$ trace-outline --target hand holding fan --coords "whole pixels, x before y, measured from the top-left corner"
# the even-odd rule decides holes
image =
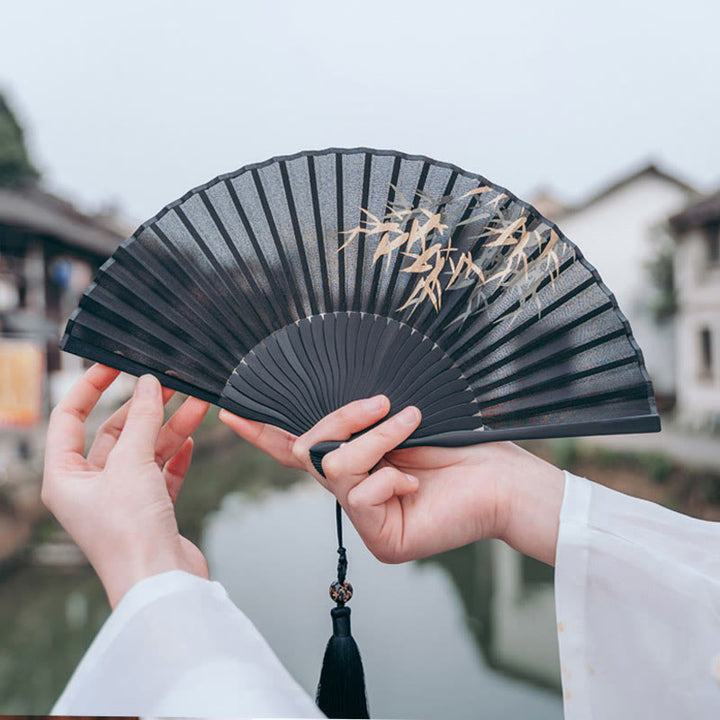
[[[275,425],[299,436],[332,411],[353,400],[384,393],[390,399],[393,413],[413,404],[422,410],[422,423],[404,445],[464,445],[497,440],[659,430],[659,419],[641,353],[612,295],[577,248],[533,208],[484,178],[447,164],[393,152],[355,149],[303,153],[249,166],[191,191],[142,225],[103,266],[71,318],[61,344],[64,349],[136,375],[153,373],[168,387],[208,400],[240,416]],[[338,444],[324,443],[313,449],[313,463],[321,471],[322,456]]]

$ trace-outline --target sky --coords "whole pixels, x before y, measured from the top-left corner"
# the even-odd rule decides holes
[[[720,3],[716,0],[579,2],[575,0],[444,1],[366,0],[362,2],[264,0],[125,0],[111,3],[92,0],[0,0],[3,30],[0,45],[0,85],[26,129],[29,148],[47,186],[90,212],[115,205],[132,226],[155,214],[165,204],[219,174],[278,155],[334,146],[389,148],[458,164],[527,198],[547,187],[567,201],[577,201],[651,160],[706,192],[720,186],[720,41]]]

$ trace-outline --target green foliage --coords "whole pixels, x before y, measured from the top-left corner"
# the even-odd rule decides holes
[[[40,175],[29,159],[24,140],[24,133],[2,94],[0,94],[0,186],[11,187],[23,186],[34,182]]]
[[[564,469],[571,470],[578,461],[580,456],[580,453],[577,441],[571,438],[562,438],[552,442],[551,446],[552,458],[552,462],[558,467]]]
[[[673,469],[672,464],[668,457],[661,453],[654,452],[650,453],[645,453],[637,455],[637,460],[641,467],[653,481],[661,483],[667,479]]]
[[[613,469],[627,462],[628,455],[624,455],[618,451],[610,448],[602,447],[597,447],[592,450],[588,457],[598,466],[603,469]]]

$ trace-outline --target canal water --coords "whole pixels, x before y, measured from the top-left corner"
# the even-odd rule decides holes
[[[346,542],[350,563],[348,577],[355,587],[352,609],[353,632],[363,656],[371,714],[382,718],[503,718],[532,717],[538,720],[561,720],[562,714],[550,568],[523,559],[497,542],[480,543],[424,561],[393,566],[381,564],[369,553],[346,521]],[[226,494],[215,511],[206,515],[199,539],[209,561],[212,577],[222,582],[237,605],[251,618],[301,685],[314,694],[325,644],[331,632],[329,586],[336,564],[333,499],[310,479],[302,479],[261,490],[256,482],[236,482],[247,489]],[[0,714],[46,714],[109,611],[100,586],[89,569],[63,569],[29,566],[0,579]],[[212,483],[215,472],[226,473],[228,458],[221,454],[200,459],[187,483]],[[252,462],[239,466],[257,470]]]

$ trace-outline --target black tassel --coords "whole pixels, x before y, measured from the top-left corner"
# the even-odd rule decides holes
[[[334,631],[326,647],[317,693],[316,704],[330,718],[369,718],[362,662],[357,645],[351,634],[350,623],[350,608],[342,606],[331,609]]]
[[[332,583],[329,596],[338,604],[331,611],[333,626],[333,634],[326,647],[317,691],[316,704],[328,718],[369,718],[367,703],[363,666],[357,645],[351,634],[350,619],[350,609],[344,605],[352,596],[352,586],[345,580],[347,567],[346,550],[343,546],[342,536],[341,507],[336,502],[336,521],[338,540],[338,551],[337,581]]]

